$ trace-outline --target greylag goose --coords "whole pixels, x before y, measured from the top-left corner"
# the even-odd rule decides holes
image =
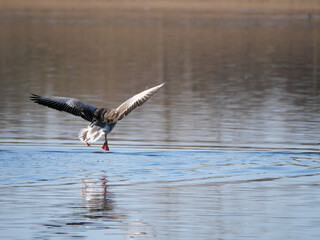
[[[154,95],[165,83],[159,85],[141,92],[141,93],[135,95],[124,102],[117,108],[98,108],[79,100],[75,98],[62,97],[48,96],[42,96],[34,94],[31,94],[30,99],[36,103],[61,111],[64,111],[72,114],[76,116],[79,116],[88,121],[92,123],[86,128],[80,130],[79,136],[80,140],[88,146],[90,146],[89,142],[94,142],[101,138],[104,134],[105,141],[102,147],[105,151],[109,150],[107,139],[107,134],[111,132],[119,120],[120,120],[127,115],[136,108],[144,103]]]

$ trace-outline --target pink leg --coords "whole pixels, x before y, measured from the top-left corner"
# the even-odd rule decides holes
[[[105,134],[105,142],[102,147],[102,149],[106,150],[104,151],[109,151],[109,149],[107,139],[107,134]]]
[[[89,146],[91,145],[87,142],[84,143],[88,146]]]

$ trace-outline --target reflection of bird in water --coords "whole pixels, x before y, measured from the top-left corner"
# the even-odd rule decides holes
[[[112,200],[110,195],[107,191],[107,181],[106,176],[103,176],[98,180],[86,178],[82,179],[83,188],[82,189],[82,196],[85,203],[85,207],[89,209],[91,213],[97,212],[101,212],[113,210],[113,200]],[[95,218],[94,216],[91,217]]]
[[[113,227],[105,226],[102,228],[106,229],[113,228],[118,228],[122,231],[124,231],[124,239],[131,239],[138,236],[150,237],[154,237],[155,233],[153,227],[141,221],[135,216],[131,216],[132,211],[131,207],[130,209],[115,207],[114,198],[113,194],[108,191],[107,178],[105,173],[101,177],[97,178],[90,178],[87,176],[81,180],[82,182],[82,189],[81,189],[84,205],[83,207],[90,211],[80,215],[87,218],[92,219],[99,219],[106,224],[111,224]],[[108,219],[108,221],[104,221],[104,219]],[[117,222],[117,225],[113,224]]]
[[[157,86],[146,90],[140,93],[135,95],[126,101],[116,108],[97,108],[91,105],[79,100],[74,98],[60,97],[48,96],[46,97],[33,94],[29,98],[36,103],[61,111],[65,111],[74,115],[79,116],[86,120],[92,122],[88,127],[81,130],[79,136],[80,140],[88,146],[90,146],[88,142],[94,142],[101,138],[104,134],[105,138],[105,142],[102,147],[105,151],[109,150],[107,139],[107,134],[111,132],[116,124],[120,120],[127,115],[133,110],[144,103],[154,95],[165,83],[163,83]]]

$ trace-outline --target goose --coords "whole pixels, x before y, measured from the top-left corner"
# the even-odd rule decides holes
[[[61,97],[53,96],[42,96],[35,94],[30,94],[30,100],[38,104],[61,111],[64,111],[89,121],[90,123],[87,127],[80,130],[79,137],[80,141],[84,142],[87,146],[91,146],[89,143],[98,141],[104,134],[105,141],[102,147],[105,151],[109,151],[107,136],[113,129],[119,120],[126,116],[136,108],[140,106],[148,100],[161,88],[165,85],[165,82],[161,84],[143,91],[133,96],[116,108],[98,108],[76,98]]]

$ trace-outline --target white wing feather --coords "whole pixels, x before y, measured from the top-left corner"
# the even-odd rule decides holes
[[[127,115],[132,111],[139,106],[140,106],[152,97],[159,89],[165,85],[165,83],[162,83],[162,84],[146,90],[140,93],[135,95],[120,105],[116,110],[117,114],[118,112],[117,121],[118,121],[122,119],[123,117]]]

